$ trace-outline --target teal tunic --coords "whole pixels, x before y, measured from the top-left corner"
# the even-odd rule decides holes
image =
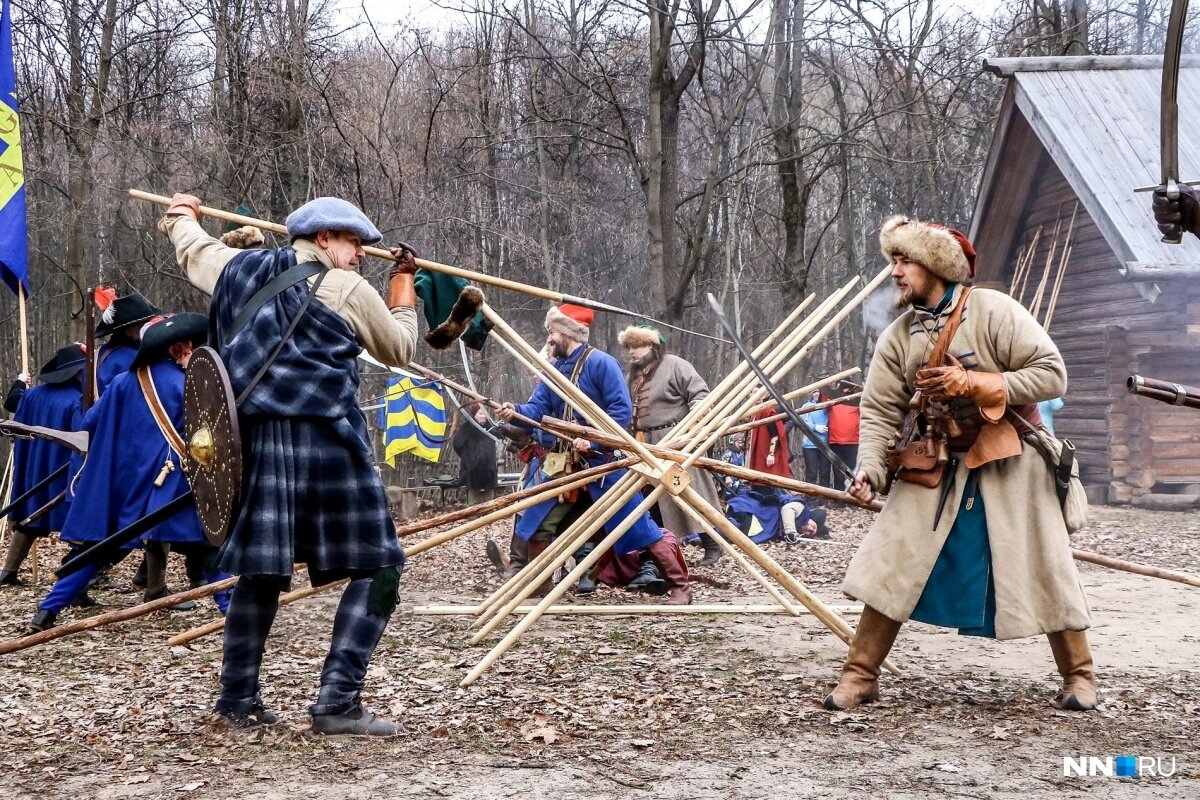
[[[995,638],[995,596],[986,518],[983,497],[979,489],[976,472],[968,472],[967,483],[955,522],[935,563],[919,600],[910,616],[912,620],[945,627],[959,628],[959,634]]]

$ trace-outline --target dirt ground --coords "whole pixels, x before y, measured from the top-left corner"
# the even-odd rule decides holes
[[[411,615],[413,605],[475,603],[499,583],[482,555],[485,535],[507,540],[500,527],[463,538],[413,559],[404,580],[404,599],[370,670],[367,706],[402,721],[410,734],[388,741],[326,740],[305,733],[337,597],[323,594],[281,610],[263,669],[265,700],[285,721],[267,732],[229,734],[209,724],[222,643],[219,634],[196,641],[191,649],[166,646],[167,636],[214,619],[211,601],[192,612],[163,613],[0,658],[0,771],[5,798],[252,798],[270,800],[412,797],[488,798],[1049,797],[1200,798],[1200,589],[1081,564],[1095,620],[1091,636],[1101,682],[1102,709],[1089,715],[1055,711],[1048,703],[1058,679],[1044,638],[994,643],[916,624],[905,626],[892,656],[904,675],[884,677],[881,701],[851,713],[827,714],[818,705],[837,675],[845,647],[810,616],[548,617],[471,688],[457,685],[487,649],[468,645],[467,618]],[[1200,515],[1100,508],[1074,546],[1200,575]],[[766,549],[828,603],[847,604],[836,588],[853,546],[771,543]],[[1063,757],[1159,757],[1171,777],[1064,777]],[[728,561],[698,572],[723,586],[697,585],[696,602],[768,602],[764,592]],[[47,585],[0,590],[0,638],[19,636]],[[870,523],[870,513],[839,509],[830,514],[835,538],[854,546]],[[646,602],[617,590],[602,590],[590,603]],[[108,608],[135,604],[136,594],[98,592]],[[116,582],[129,582],[133,559],[112,572]],[[41,557],[46,571],[56,558],[52,550]],[[66,621],[101,609],[64,613]]]

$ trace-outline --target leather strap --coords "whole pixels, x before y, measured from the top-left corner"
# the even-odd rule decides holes
[[[159,397],[148,366],[138,367],[136,373],[140,388],[158,427],[171,449],[180,459],[184,458],[185,443],[175,428]]]
[[[328,271],[322,268],[319,275],[310,288],[302,304],[275,348],[252,379],[235,400],[235,406],[239,407],[261,380],[289,340],[306,311]],[[293,270],[287,270],[284,275]]]
[[[326,269],[317,259],[297,264],[277,275],[261,287],[239,311],[233,321],[224,342],[226,347],[252,319],[265,304],[294,285]]]
[[[962,290],[958,302],[938,336],[931,354],[926,364],[926,368],[942,367],[952,340],[960,325],[967,299],[973,288],[968,286]],[[923,411],[927,406],[928,401],[922,393],[918,407]]]

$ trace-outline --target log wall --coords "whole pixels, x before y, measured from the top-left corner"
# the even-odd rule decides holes
[[[1057,434],[1075,441],[1085,484],[1107,488],[1109,502],[1127,502],[1165,484],[1200,484],[1200,414],[1127,394],[1124,380],[1133,373],[1195,385],[1200,383],[1200,349],[1195,347],[1200,331],[1200,292],[1181,281],[1159,283],[1162,292],[1152,304],[1120,273],[1120,263],[1060,171],[1043,150],[1028,198],[1013,200],[1024,208],[1001,273],[981,276],[1011,284],[1019,256],[1042,230],[1027,280],[1012,293],[1033,309],[1039,284],[1046,277],[1039,320],[1043,320],[1060,264],[1072,212],[1077,208],[1070,255],[1049,330],[1067,362],[1069,382],[1064,407],[1055,417]],[[1046,266],[1051,247],[1056,248],[1047,274]]]

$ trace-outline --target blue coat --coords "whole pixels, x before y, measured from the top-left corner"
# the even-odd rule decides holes
[[[92,542],[102,540],[187,491],[189,487],[178,456],[172,451],[154,419],[144,398],[135,373],[127,371],[117,376],[100,399],[85,416],[84,426],[91,436],[89,449],[62,532],[62,539],[78,542]],[[184,370],[168,358],[151,365],[150,371],[160,399],[177,431],[182,435]],[[195,507],[189,507],[144,534],[142,539],[170,542],[198,542],[205,538]],[[174,466],[160,487],[153,485],[168,458]]]
[[[42,384],[27,390],[22,397],[14,417],[17,422],[68,431],[75,430],[73,424],[79,411],[82,395],[78,379],[62,384]],[[72,451],[66,447],[44,440],[17,439],[14,444],[12,497],[18,496],[71,460]],[[9,516],[14,526],[68,488],[68,474],[63,475],[27,499],[15,505]],[[67,506],[61,503],[29,527],[19,528],[22,532],[33,535],[45,535],[52,531],[60,531],[66,518]]]
[[[107,388],[118,375],[127,372],[137,354],[137,347],[123,342],[115,346],[110,342],[103,344],[98,353],[98,359],[96,389],[96,398],[102,396]]]
[[[592,349],[580,373],[577,386],[619,425],[627,428],[632,420],[633,408],[622,368],[613,357],[598,349]],[[649,547],[663,537],[661,531],[648,514],[644,513],[616,543],[615,551],[622,555]],[[562,418],[565,402],[543,382],[537,386],[528,402],[516,406],[516,412],[535,420],[548,416]],[[517,521],[515,529],[516,535],[525,540],[529,540],[558,501],[548,500],[525,511]],[[619,470],[587,485],[588,492],[594,503],[625,474],[626,470]],[[640,494],[635,496],[606,522],[605,530],[611,532],[634,510],[642,498]],[[571,356],[553,362],[559,372],[569,379],[585,347],[579,347]],[[529,464],[530,485],[540,485],[549,479],[541,469],[542,459],[535,459]],[[586,462],[592,467],[612,460],[612,453],[600,451],[595,444]],[[588,424],[579,414],[573,414],[573,421]]]

